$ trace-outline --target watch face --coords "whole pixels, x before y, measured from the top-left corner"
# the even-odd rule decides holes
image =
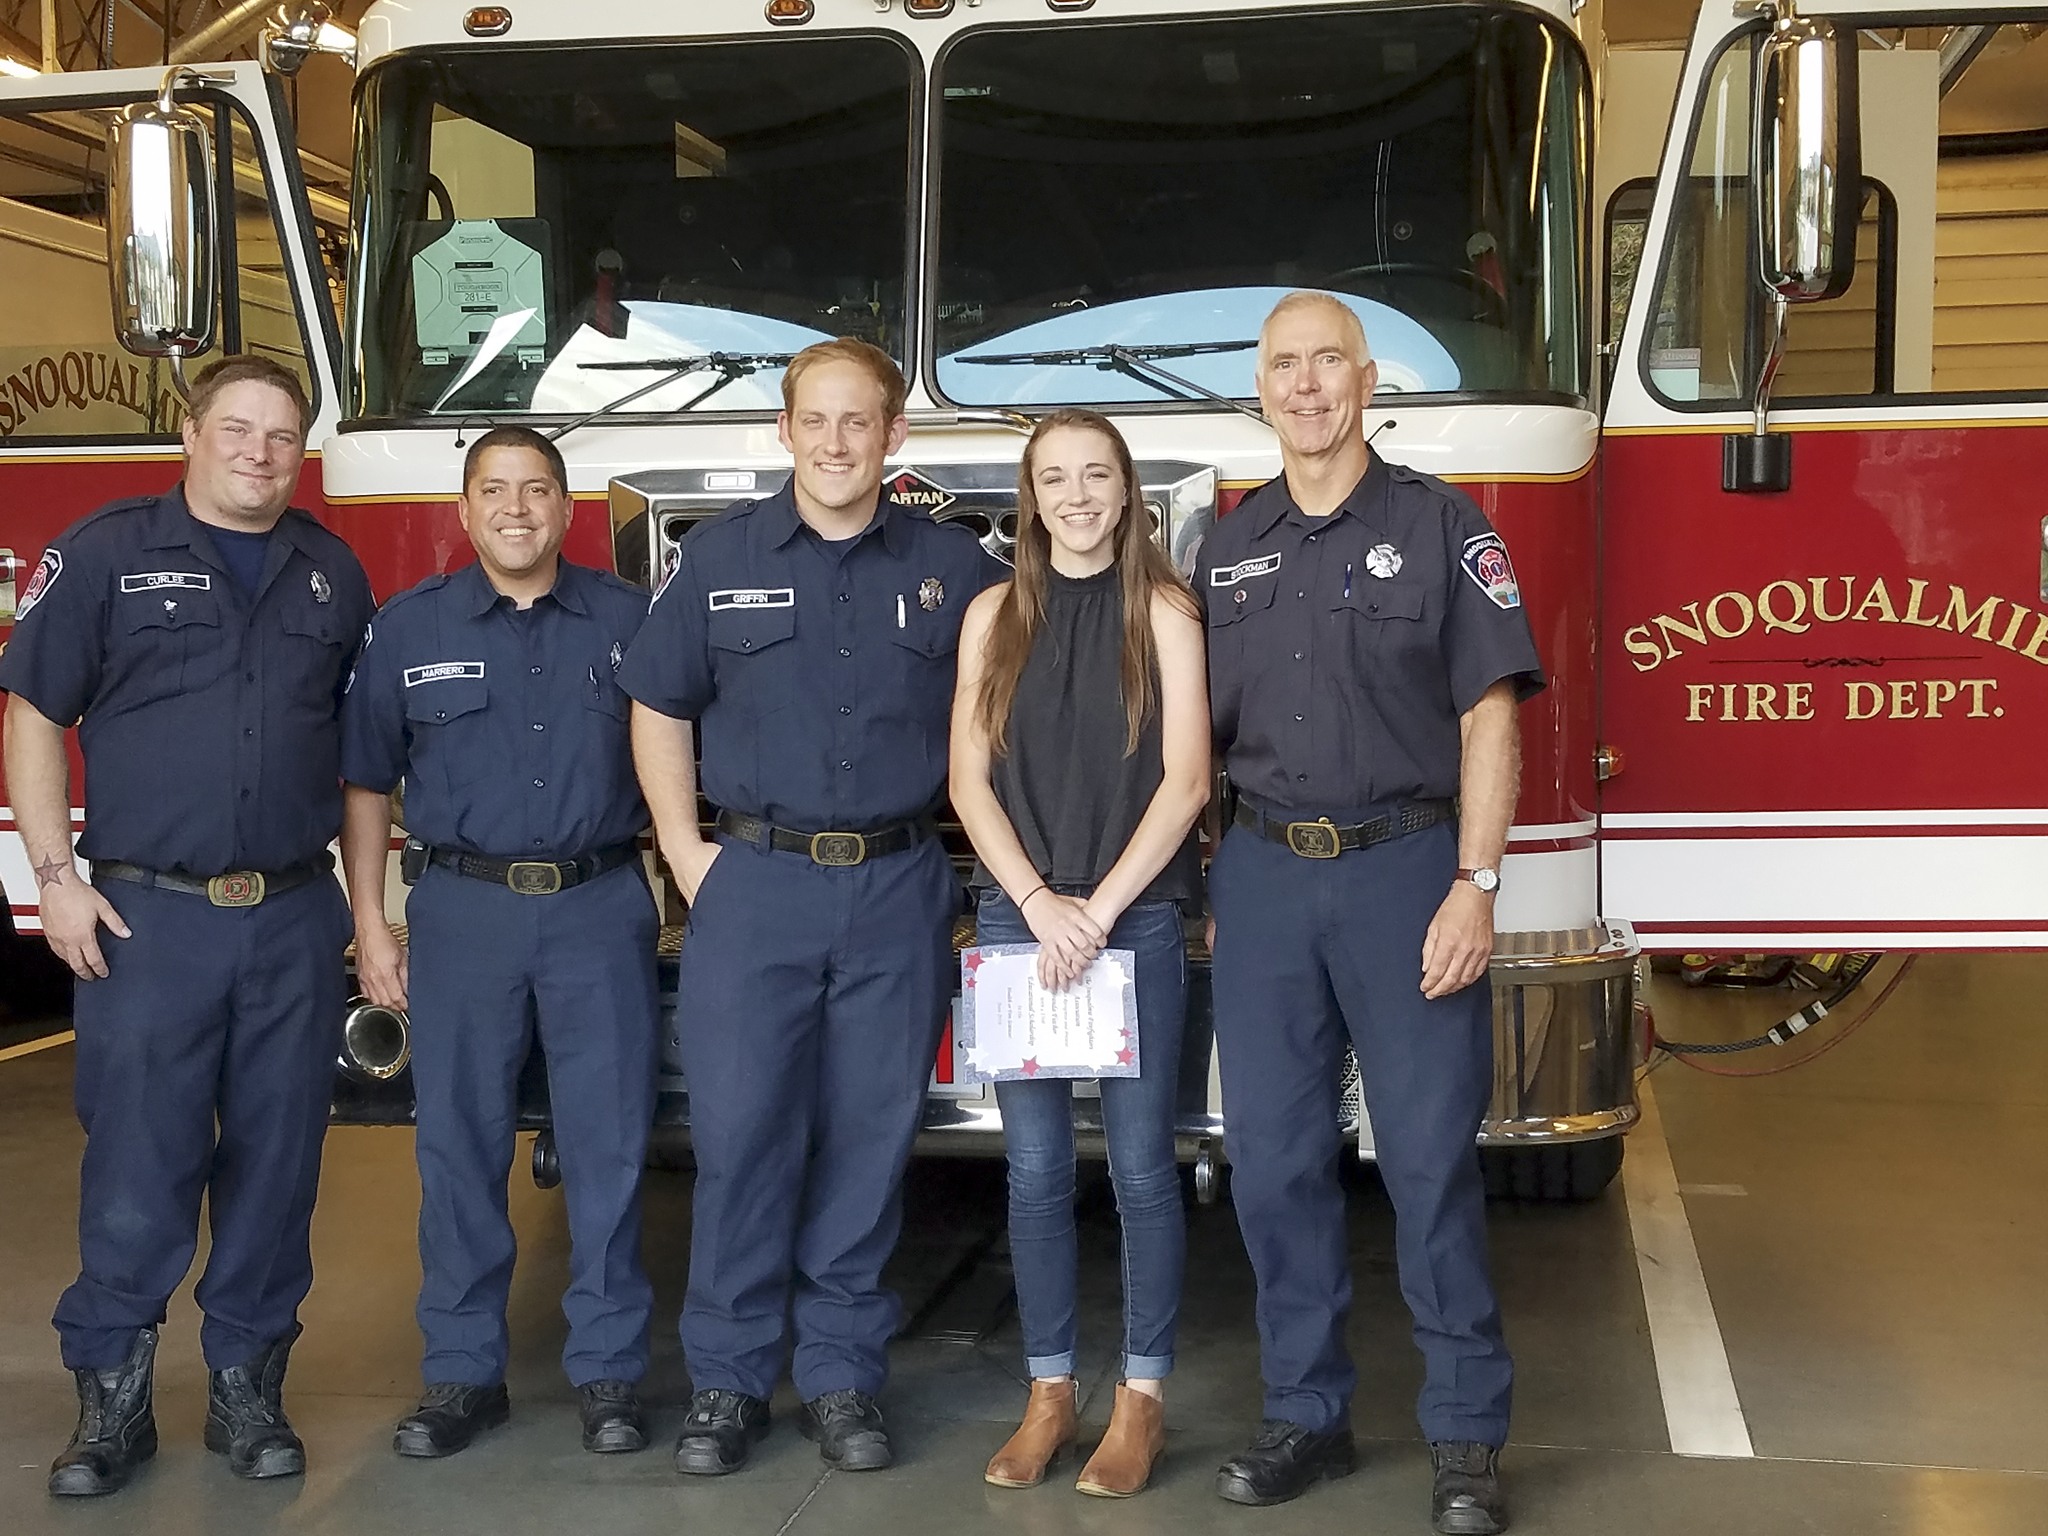
[[[1472,884],[1483,892],[1492,892],[1498,889],[1500,877],[1497,871],[1491,868],[1481,868],[1473,871],[1469,877]]]

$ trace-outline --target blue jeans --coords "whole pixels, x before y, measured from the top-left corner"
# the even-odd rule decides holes
[[[1185,1260],[1185,1219],[1174,1151],[1173,1121],[1186,1002],[1186,958],[1181,916],[1174,903],[1135,903],[1117,922],[1106,946],[1135,954],[1140,1076],[1099,1081],[1109,1164],[1121,1224],[1124,1320],[1123,1373],[1127,1380],[1158,1380],[1170,1375]],[[1034,1379],[1070,1375],[1074,1369],[1078,1254],[1074,1207],[1077,1178],[1071,1079],[996,1083],[1009,1161],[1009,1231],[1027,1368]],[[1035,939],[1013,902],[997,888],[978,892],[978,943],[1030,943]]]

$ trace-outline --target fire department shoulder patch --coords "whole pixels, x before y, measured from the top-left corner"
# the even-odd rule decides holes
[[[1497,533],[1489,532],[1466,540],[1461,555],[1461,565],[1467,575],[1496,606],[1504,610],[1521,607],[1521,595],[1504,542]]]
[[[59,550],[53,547],[45,550],[29,580],[18,604],[14,617],[16,624],[25,619],[60,577],[63,567],[63,557]]]

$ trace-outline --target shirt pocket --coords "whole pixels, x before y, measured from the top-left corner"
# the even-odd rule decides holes
[[[356,637],[345,631],[340,618],[327,605],[311,609],[287,608],[280,621],[286,639],[286,651],[293,676],[307,678],[310,692],[317,696],[331,694],[340,684],[344,671],[344,645]]]
[[[415,760],[451,788],[475,782],[488,774],[494,752],[487,738],[488,681],[483,678],[459,677],[421,683],[405,690],[405,714],[412,737]]]
[[[588,669],[582,693],[586,708],[616,720],[626,720],[630,707],[630,698],[620,686],[610,660],[607,656]]]
[[[165,596],[154,593],[128,598],[122,621],[140,701],[152,700],[206,686],[226,664],[218,599],[211,592],[172,588]]]
[[[1333,618],[1348,629],[1353,654],[1362,668],[1381,668],[1415,654],[1427,642],[1424,593],[1418,584],[1373,580],[1365,585],[1354,584],[1352,591],[1335,599]]]
[[[1208,626],[1212,633],[1228,626],[1239,624],[1252,615],[1263,613],[1271,608],[1278,583],[1271,575],[1247,578],[1229,586],[1212,586],[1207,593],[1206,613]]]

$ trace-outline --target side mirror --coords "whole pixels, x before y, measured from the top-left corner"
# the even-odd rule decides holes
[[[1793,303],[1837,298],[1847,290],[1854,278],[1856,239],[1862,201],[1858,124],[1857,43],[1853,28],[1842,34],[1831,23],[1798,16],[1789,2],[1781,7],[1756,59],[1752,183],[1755,190],[1760,281],[1769,294]]]
[[[1784,354],[1787,306],[1842,296],[1854,280],[1862,191],[1859,144],[1858,45],[1856,31],[1797,15],[1792,0],[1777,0],[1772,26],[1760,45],[1755,62],[1751,176],[1759,281],[1772,306],[1772,342],[1756,378],[1752,432],[1724,436],[1723,489],[1732,492],[1779,492],[1791,487],[1791,438],[1768,432],[1769,395]]]
[[[182,78],[196,73],[179,67],[167,73],[157,101],[129,106],[116,115],[109,129],[108,269],[115,334],[124,349],[142,356],[179,359],[204,352],[212,345],[217,304],[216,190],[209,123],[199,115],[176,104],[173,93]]]

